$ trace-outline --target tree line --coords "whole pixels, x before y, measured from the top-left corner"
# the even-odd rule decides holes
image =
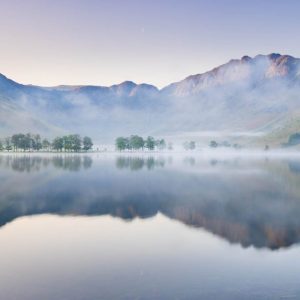
[[[232,144],[231,145],[228,141],[218,142],[214,140],[211,140],[209,146],[212,148],[216,148],[220,147],[231,148],[229,147],[236,149],[241,149],[242,147],[242,146],[236,143]]]
[[[67,135],[60,137],[56,137],[52,142],[45,138],[43,140],[39,134],[34,134],[26,133],[28,134],[18,133],[20,134],[15,134],[10,137],[5,138],[4,140],[0,140],[0,151],[6,150],[7,151],[16,151],[14,152],[23,151],[41,151],[39,150],[48,151],[57,151],[74,152],[87,151],[92,149],[93,143],[91,138],[87,136],[81,138],[80,134],[75,134]]]
[[[166,143],[164,139],[154,139],[154,137],[150,136],[148,136],[145,140],[143,137],[136,135],[132,135],[129,137],[118,137],[115,142],[116,149],[120,151],[125,150],[140,150],[140,149],[144,150],[145,148],[149,150],[154,150],[156,149],[163,150],[167,147]],[[169,143],[168,148],[172,147],[171,143],[170,145]]]

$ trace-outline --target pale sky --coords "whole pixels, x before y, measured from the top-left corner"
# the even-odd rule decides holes
[[[276,52],[300,57],[300,41],[299,37],[300,19],[300,1],[295,0],[162,0],[11,0],[0,0],[0,73],[5,75],[21,83],[49,86],[61,84],[77,84],[110,85],[130,79],[138,83],[146,82],[161,87],[190,75],[204,72],[233,58],[239,58],[246,54],[251,56]]]

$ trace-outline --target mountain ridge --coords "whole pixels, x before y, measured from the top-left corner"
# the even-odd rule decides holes
[[[13,105],[17,115],[16,119],[11,120],[6,113],[2,113],[0,132],[9,134],[22,128],[38,131],[39,125],[34,128],[34,124],[42,123],[44,128],[49,127],[48,134],[56,127],[55,135],[58,131],[67,132],[92,132],[100,136],[104,136],[111,141],[116,135],[138,133],[143,134],[168,135],[179,134],[186,132],[213,131],[251,131],[266,128],[266,132],[282,126],[291,113],[300,115],[300,59],[289,55],[282,55],[275,53],[266,55],[244,56],[240,59],[233,59],[224,64],[206,72],[189,76],[180,81],[171,84],[161,89],[146,83],[138,84],[131,81],[127,81],[109,86],[85,85],[62,85],[51,87],[44,87],[33,85],[26,85],[18,83],[0,74],[0,112],[4,110],[4,101],[10,101]],[[31,125],[26,128],[26,121]],[[22,122],[22,126],[17,125]]]
[[[265,74],[265,78],[283,77],[288,75],[289,71],[294,70],[294,65],[298,64],[296,72],[298,79],[300,79],[300,59],[294,57],[289,55],[283,55],[275,53],[272,53],[267,55],[257,55],[253,58],[249,56],[244,56],[240,59],[233,59],[226,63],[212,69],[206,72],[188,76],[184,79],[166,86],[163,90],[173,89],[177,90],[177,95],[182,96],[186,96],[188,93],[181,90],[185,88],[194,89],[199,92],[200,91],[199,84],[205,85],[203,86],[207,88],[209,87],[209,81],[216,80],[218,81],[214,83],[222,83],[218,77],[222,76],[228,79],[239,80],[243,79],[247,76],[253,75],[249,69],[252,64],[256,71],[258,69],[263,69],[260,71],[265,71],[264,68],[268,68],[264,74],[255,74],[256,76],[260,75],[261,80]],[[240,71],[242,70],[235,70],[242,67],[243,72],[234,73],[231,69],[231,73],[228,72],[228,68],[232,68],[236,68],[233,71]]]
[[[34,87],[46,89],[74,88],[90,87],[105,88],[114,88],[123,86],[126,87],[129,85],[134,87],[139,86],[146,86],[153,87],[160,91],[161,91],[172,85],[177,84],[186,80],[194,79],[198,77],[216,73],[221,69],[231,64],[237,63],[242,64],[252,62],[261,59],[268,59],[272,64],[269,66],[272,67],[286,67],[289,59],[300,63],[300,59],[290,55],[286,54],[282,55],[278,53],[271,53],[266,55],[260,54],[253,57],[246,55],[243,56],[239,59],[232,59],[225,63],[204,72],[190,75],[176,82],[171,83],[159,89],[159,88],[152,84],[144,83],[137,83],[133,81],[129,80],[122,81],[122,82],[106,86],[104,85],[98,85],[70,84],[63,84],[51,86],[42,86],[34,84],[23,84],[16,81],[8,77],[2,73],[0,73],[0,80],[4,79],[18,85],[25,87]],[[271,72],[270,77],[275,76]],[[284,73],[284,68],[280,70]],[[285,74],[277,74],[280,75],[286,75]],[[298,72],[300,71],[298,68]],[[298,75],[300,76],[300,72]]]

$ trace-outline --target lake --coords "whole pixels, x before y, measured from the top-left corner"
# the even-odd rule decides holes
[[[80,154],[76,155],[40,154],[1,154],[0,160],[0,299],[11,300],[171,299],[300,299],[300,156],[225,156],[219,155],[208,157],[190,152],[185,154]]]

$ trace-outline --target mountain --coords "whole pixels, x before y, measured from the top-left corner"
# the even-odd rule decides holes
[[[284,125],[286,121],[292,114],[297,115],[299,110],[300,66],[300,60],[291,56],[275,54],[268,55],[259,55],[253,58],[245,56],[238,60],[233,60],[206,73],[190,76],[180,82],[171,84],[162,90],[163,94],[173,99],[177,99],[178,106],[184,106],[186,110],[182,113],[190,115],[190,119],[194,121],[193,126],[205,130],[227,131],[255,133],[265,133]],[[189,131],[188,127],[185,131]]]
[[[174,83],[164,88],[164,91],[174,96],[184,97],[189,96],[196,95],[204,91],[218,87],[222,87],[234,84],[239,86],[240,84],[243,88],[246,86],[254,86],[266,81],[280,79],[278,80],[286,79],[290,81],[296,81],[300,79],[300,60],[288,55],[271,54],[266,56],[262,55],[258,55],[253,58],[245,56],[240,59],[232,60],[225,64],[205,73],[190,76],[183,80],[177,83]]]
[[[179,137],[187,134],[199,138],[209,132],[217,136],[233,136],[240,135],[253,136],[273,134],[278,130],[290,132],[286,127],[292,118],[297,125],[300,117],[300,59],[287,55],[274,54],[258,55],[254,57],[245,56],[240,59],[231,60],[227,63],[205,73],[190,76],[179,82],[173,83],[160,90],[150,84],[138,84],[128,81],[108,87],[100,86],[69,86],[43,87],[19,84],[0,74],[0,135],[9,134],[21,130],[38,132],[52,136],[64,132],[77,132],[94,136],[95,140],[111,142],[117,135],[137,133],[145,135],[149,134],[175,136]],[[297,126],[292,131],[298,130]]]
[[[0,78],[0,109],[1,123],[0,134],[10,134],[17,131],[34,131],[53,136],[65,132],[78,132],[84,134],[91,132],[101,139],[101,136],[108,138],[113,134],[113,130],[118,128],[125,129],[129,127],[128,131],[134,131],[136,126],[134,122],[140,118],[142,123],[141,117],[134,117],[137,110],[145,112],[154,107],[159,92],[156,87],[146,84],[137,84],[127,81],[120,84],[109,87],[95,86],[69,86],[43,87],[28,85],[21,85],[1,75]],[[11,106],[9,110],[7,106]],[[95,132],[99,130],[99,134]]]

